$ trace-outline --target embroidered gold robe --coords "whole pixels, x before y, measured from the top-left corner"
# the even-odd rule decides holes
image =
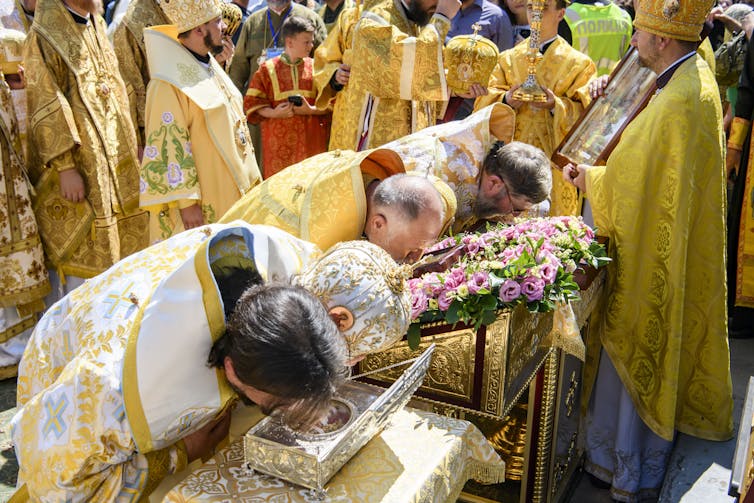
[[[28,180],[22,155],[17,126],[9,89],[0,70],[0,310],[5,310],[0,327],[0,345],[30,329],[36,324],[37,314],[45,309],[43,298],[50,290],[47,272],[44,266],[44,256],[32,207]],[[3,375],[0,367],[0,378],[9,377]],[[0,366],[7,366],[5,361]]]
[[[150,77],[147,63],[143,32],[146,27],[171,24],[155,0],[131,0],[126,13],[114,33],[113,45],[118,61],[121,75],[125,83],[132,88],[131,106],[135,114],[139,145],[144,145],[146,90]]]
[[[28,96],[29,175],[36,191],[33,203],[46,256],[53,267],[61,273],[87,278],[100,273],[122,258],[143,248],[147,242],[147,215],[138,210],[138,164],[134,126],[130,116],[125,86],[119,74],[116,57],[105,34],[104,20],[93,15],[87,24],[77,24],[60,0],[38,0],[35,20],[26,42],[24,57]],[[72,204],[60,195],[58,171],[76,168],[85,182],[86,201]]]
[[[725,440],[732,436],[732,398],[726,312],[724,139],[721,107],[715,78],[704,61],[696,55],[683,62],[667,84],[625,129],[606,165],[589,169],[586,188],[598,230],[610,238],[611,257],[606,294],[593,317],[591,342],[602,343],[643,421],[658,435],[671,441],[675,430],[706,439]],[[588,398],[600,348],[590,347],[583,395]]]
[[[322,251],[339,242],[361,239],[366,221],[366,184],[375,179],[381,179],[404,170],[402,161],[394,152],[377,149],[369,152],[338,151],[319,154],[287,168],[259,184],[242,197],[218,222],[226,223],[239,219],[251,224],[262,224],[275,226],[294,236],[315,243]]]
[[[364,150],[373,148],[433,125],[449,97],[444,72],[442,51],[450,23],[444,16],[435,15],[425,27],[419,27],[408,20],[399,0],[384,0],[366,10],[352,9],[342,12],[337,24],[323,44],[315,53],[315,82],[318,90],[317,105],[322,110],[335,98],[329,149]],[[328,83],[341,62],[351,66],[350,81],[337,95]]]
[[[184,229],[179,210],[195,204],[201,205],[205,223],[213,223],[261,179],[243,110],[242,97],[218,63],[210,56],[209,68],[205,68],[178,40],[175,25],[166,25],[145,30],[144,34],[151,77],[147,91],[146,116],[146,143],[142,160],[140,205],[150,212],[150,238],[152,242],[166,238]]]
[[[457,201],[457,208],[452,229],[454,233],[458,233],[471,226],[476,222],[473,211],[478,191],[479,176],[483,162],[493,144],[499,140],[510,142],[515,130],[516,113],[509,107],[500,102],[477,111],[461,121],[454,121],[434,126],[384,145],[382,148],[394,151],[402,158],[407,172],[418,172],[436,176],[448,185],[454,193]]]
[[[552,111],[539,109],[525,103],[517,112],[516,133],[513,139],[540,147],[549,158],[590,101],[587,84],[597,73],[595,64],[585,55],[573,48],[562,37],[557,37],[546,50],[541,61],[537,65],[537,81],[543,86],[552,90],[555,97],[555,107]],[[478,98],[475,103],[475,110],[493,103],[502,101],[505,92],[514,85],[523,83],[528,74],[528,40],[500,54],[498,62],[489,80],[489,94]],[[563,182],[561,172],[554,169],[550,215],[580,215],[580,202],[575,187]]]
[[[213,264],[228,261],[257,269],[263,280],[286,281],[319,255],[317,248],[274,228],[237,223],[229,226],[211,225],[189,230],[133,255],[70,293],[46,312],[32,336],[19,369],[17,414],[12,419],[12,433],[19,461],[19,497],[25,495],[33,501],[141,501],[164,476],[186,467],[185,445],[180,440],[217,417],[236,399],[222,371],[205,365],[213,342],[225,332],[225,319],[220,295],[212,271]]]

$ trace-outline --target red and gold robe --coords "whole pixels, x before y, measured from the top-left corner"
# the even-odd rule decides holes
[[[308,57],[292,63],[286,53],[278,57],[268,60],[260,67],[251,79],[244,101],[244,109],[249,123],[261,123],[263,177],[266,179],[284,168],[327,150],[331,120],[331,114],[315,115],[295,115],[289,118],[273,119],[263,118],[257,111],[268,106],[273,108],[287,101],[288,97],[298,95],[306,99],[309,104],[314,105],[316,97],[313,78],[313,59]]]

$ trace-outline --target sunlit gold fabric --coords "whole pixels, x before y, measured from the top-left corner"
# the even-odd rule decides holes
[[[437,415],[432,413],[405,409],[394,415],[390,425],[349,460],[326,486],[328,500],[346,503],[391,503],[437,501],[456,501],[466,480],[472,478],[482,483],[502,482],[505,465],[478,429],[467,421]],[[169,492],[164,501],[174,503],[207,502],[223,502],[236,499],[241,493],[249,501],[267,502],[306,503],[312,501],[311,490],[259,474],[249,474],[243,470],[243,442],[239,440],[222,449],[209,462],[197,469]]]
[[[539,109],[530,104],[525,104],[517,111],[515,139],[541,148],[549,158],[590,101],[587,84],[597,73],[595,64],[585,55],[574,49],[563,39],[558,37],[546,50],[542,59],[537,65],[536,77],[541,86],[551,89],[555,96],[555,107],[552,111]],[[478,98],[475,103],[475,110],[502,100],[505,93],[514,85],[523,83],[528,74],[527,43],[522,43],[500,54],[497,66],[490,77],[489,94]],[[579,201],[576,190],[570,185],[563,182],[560,171],[554,170],[550,215],[579,215]]]
[[[315,81],[319,90],[317,105],[323,109],[336,94],[328,84],[341,62],[351,65],[350,81],[337,95],[333,112],[333,121],[329,148],[355,150],[373,148],[434,124],[443,104],[448,98],[443,66],[443,43],[451,23],[445,18],[436,14],[422,29],[407,19],[399,0],[385,0],[366,10],[353,9],[342,12],[337,24],[321,47],[315,52]]]
[[[377,152],[334,151],[317,155],[287,168],[259,184],[243,196],[218,222],[226,223],[239,219],[249,223],[273,225],[297,237],[312,242],[325,251],[338,242],[355,240],[361,238],[366,220],[366,205],[365,180],[382,179],[394,173],[403,172],[403,163],[395,153],[375,151]],[[364,161],[369,156],[374,162]]]
[[[41,244],[32,208],[28,180],[26,175],[9,88],[0,71],[0,272],[0,309],[15,308],[18,313],[19,323],[5,324],[0,328],[0,343],[4,342],[34,325],[36,312],[44,310],[43,298],[50,290]]]
[[[144,33],[151,78],[147,91],[145,145],[141,171],[141,206],[150,211],[150,241],[164,239],[184,229],[179,209],[196,204],[201,206],[205,223],[213,223],[261,179],[243,110],[242,97],[218,63],[212,57],[207,69],[176,39],[177,33],[172,24],[148,29]]]
[[[732,436],[732,399],[726,309],[724,140],[721,107],[714,75],[697,55],[682,64],[669,82],[625,130],[620,142],[603,167],[595,167],[587,172],[587,191],[598,230],[609,237],[613,262],[609,265],[607,291],[597,315],[593,315],[593,341],[601,341],[643,421],[659,436],[672,441],[674,430],[712,440],[725,440]],[[590,347],[585,384],[590,382],[596,371],[598,348]]]
[[[28,96],[29,175],[37,191],[33,203],[47,257],[53,266],[63,273],[86,278],[96,275],[122,258],[144,247],[147,242],[147,215],[138,210],[138,165],[134,127],[130,116],[125,86],[118,72],[117,60],[105,33],[104,20],[94,15],[87,24],[75,23],[70,13],[59,0],[40,0],[37,5],[37,14],[24,51]],[[75,167],[83,178],[86,189],[86,201],[74,205],[60,196],[58,171]]]

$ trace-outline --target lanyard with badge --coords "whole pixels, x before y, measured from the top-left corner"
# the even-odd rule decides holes
[[[276,31],[273,25],[269,7],[267,11],[267,17],[268,25],[272,35],[272,47],[265,48],[257,61],[260,67],[266,60],[279,56],[283,53],[283,48],[278,46],[278,38],[282,29],[282,25],[292,10],[292,5],[290,5],[281,18],[280,28]],[[265,27],[265,46],[266,44],[266,36],[267,30]]]

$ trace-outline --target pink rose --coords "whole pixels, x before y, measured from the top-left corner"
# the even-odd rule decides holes
[[[412,303],[411,310],[411,319],[413,320],[417,319],[427,310],[428,306],[428,298],[422,289],[417,290],[411,290],[411,299]]]
[[[514,280],[510,279],[506,279],[500,287],[499,293],[499,297],[501,301],[505,303],[510,302],[518,298],[521,292],[521,288],[519,284]]]
[[[545,262],[539,266],[539,274],[542,279],[548,284],[552,284],[555,280],[557,275],[558,267],[550,262]]]
[[[449,297],[449,291],[444,291],[437,297],[438,306],[441,311],[447,311],[452,303],[453,299]]]
[[[521,282],[521,293],[525,295],[528,301],[532,301],[541,300],[543,297],[545,282],[543,279],[532,276],[528,276]]]
[[[457,268],[452,269],[445,279],[445,288],[450,290],[455,289],[465,282],[466,276],[464,269],[459,267],[455,267]]]
[[[436,273],[431,273],[424,276],[424,290],[428,295],[435,296],[439,294],[443,289],[443,284],[439,277]]]
[[[469,293],[473,295],[478,293],[482,289],[489,289],[489,276],[487,272],[474,272],[468,282]]]

